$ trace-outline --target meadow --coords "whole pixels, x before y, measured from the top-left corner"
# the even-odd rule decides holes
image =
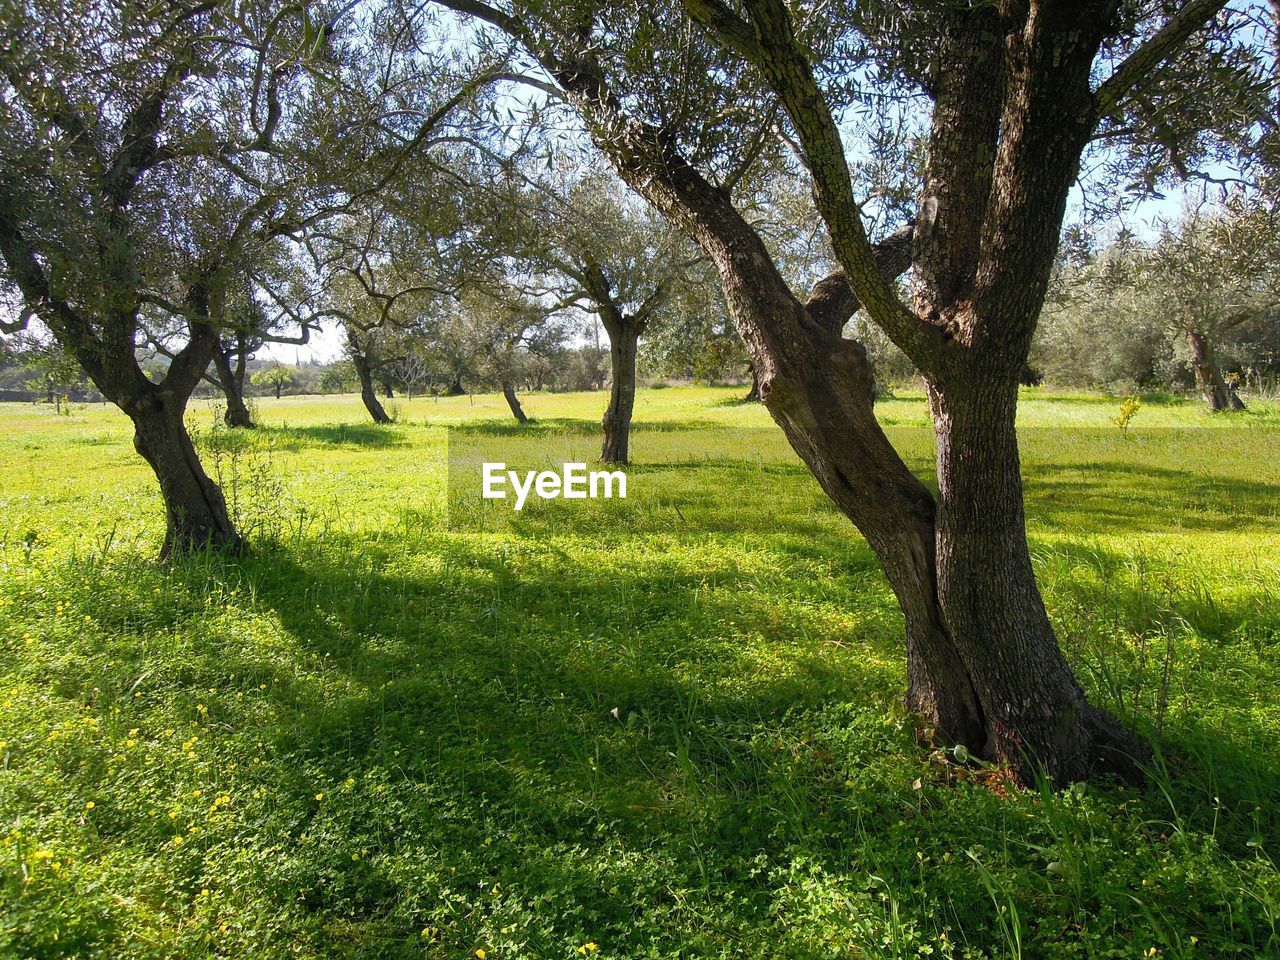
[[[604,394],[528,395],[533,424],[517,428],[499,396],[398,400],[398,423],[376,428],[353,396],[258,400],[259,431],[228,432],[203,400],[189,414],[208,470],[220,478],[252,551],[156,563],[163,527],[160,498],[118,411],[76,404],[68,417],[34,405],[0,404],[0,957],[509,958],[1280,957],[1280,405],[1215,418],[1193,402],[1149,397],[1122,437],[1115,398],[1024,392],[1019,424],[1036,569],[1063,646],[1091,695],[1152,738],[1157,755],[1144,788],[1078,784],[1066,790],[1010,791],[997,775],[922,742],[900,704],[904,681],[900,612],[868,548],[833,509],[760,406],[735,403],[739,389],[673,388],[640,392],[627,501],[539,505],[491,523],[459,512],[450,472],[476,454],[514,463],[595,453]],[[928,477],[932,446],[923,396],[907,391],[876,407],[907,463]]]

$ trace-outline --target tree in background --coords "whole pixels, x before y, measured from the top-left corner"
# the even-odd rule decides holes
[[[686,275],[702,256],[651,209],[635,200],[616,179],[591,171],[565,170],[555,193],[548,187],[527,194],[527,200],[538,206],[528,218],[545,242],[537,253],[540,276],[559,309],[574,307],[595,316],[609,340],[610,399],[604,415],[601,461],[625,465],[630,459],[630,430],[634,409],[639,341],[654,318],[672,307],[679,290],[690,282]]]
[[[326,365],[318,380],[318,387],[322,393],[336,392],[344,395],[349,386],[357,382],[357,375],[352,362],[348,359],[335,361]]]
[[[1277,219],[1270,210],[1236,200],[1219,207],[1189,207],[1178,221],[1165,225],[1154,247],[1137,261],[1135,280],[1148,309],[1162,318],[1185,338],[1198,391],[1213,412],[1244,410],[1237,392],[1238,381],[1228,382],[1219,366],[1218,351],[1224,340],[1261,323],[1275,326],[1280,305],[1280,238]]]
[[[296,370],[277,361],[274,361],[252,375],[251,382],[256,386],[264,387],[274,392],[275,399],[280,399],[284,388],[294,383],[297,379]]]
[[[1269,209],[1236,198],[1225,203],[1189,205],[1178,219],[1162,224],[1158,236],[1146,245],[1127,232],[1099,253],[1087,253],[1064,265],[1037,335],[1033,362],[1055,383],[1123,391],[1141,388],[1181,388],[1189,379],[1214,412],[1244,408],[1235,386],[1247,372],[1272,369],[1280,343],[1277,226]]]
[[[464,298],[459,311],[473,358],[471,368],[482,381],[494,384],[503,395],[514,418],[521,424],[528,420],[516,393],[517,385],[526,379],[526,373],[533,358],[547,358],[558,353],[567,337],[567,327],[556,304],[548,304],[530,297],[511,287],[500,286],[476,290]]]

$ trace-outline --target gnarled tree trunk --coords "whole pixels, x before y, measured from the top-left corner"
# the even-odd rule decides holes
[[[1202,396],[1213,412],[1240,411],[1247,409],[1234,388],[1225,381],[1217,364],[1212,343],[1206,335],[1199,331],[1192,329],[1187,331],[1187,336],[1192,355],[1192,364],[1198,388]]]
[[[609,404],[603,418],[603,441],[601,459],[604,463],[626,465],[629,461],[629,440],[636,393],[636,367],[640,330],[627,318],[619,315],[617,323],[605,323],[610,342],[611,383]]]
[[[909,700],[941,738],[1005,765],[1026,784],[1040,765],[1057,784],[1106,770],[1137,779],[1145,749],[1108,714],[1088,704],[1054,637],[1030,563],[1015,426],[1017,386],[1051,274],[1068,195],[1078,176],[1080,156],[1103,116],[1112,116],[1130,91],[1225,5],[1225,0],[1188,0],[1095,87],[1095,61],[1115,22],[1114,0],[944,5],[929,84],[934,103],[926,175],[910,254],[919,271],[913,307],[902,303],[865,233],[840,130],[784,0],[683,0],[682,7],[729,51],[753,65],[787,112],[843,277],[824,280],[806,306],[789,290],[762,240],[731,200],[682,154],[678,132],[627,113],[629,89],[611,89],[615,76],[592,46],[477,0],[442,1],[504,29],[538,58],[582,115],[593,139],[624,180],[695,239],[717,268],[729,310],[759,372],[763,401],[824,490],[866,537],[902,606],[907,632]],[[937,445],[938,501],[907,469],[875,421],[867,353],[821,316],[846,285],[875,322],[927,377]]]
[[[388,424],[392,422],[390,417],[379,400],[372,375],[371,365],[366,355],[357,351],[352,351],[352,362],[359,380],[362,401],[375,423],[382,424]]]
[[[159,482],[166,513],[166,534],[160,557],[166,558],[206,547],[240,550],[243,544],[231,520],[222,491],[205,473],[184,422],[185,399],[159,389],[150,389],[121,406],[134,424],[134,448],[151,466]]]

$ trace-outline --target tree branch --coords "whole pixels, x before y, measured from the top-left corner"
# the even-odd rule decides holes
[[[724,10],[716,11],[716,0],[691,0],[694,13],[710,13],[707,23],[728,46],[751,57],[785,108],[810,166],[816,205],[826,225],[838,259],[845,270],[850,288],[871,317],[922,371],[932,368],[940,335],[939,329],[918,319],[899,299],[893,287],[880,272],[855,199],[842,138],[805,53],[796,38],[784,0],[747,0],[746,5],[755,42],[749,46],[742,42],[740,21],[728,21]]]
[[[1227,0],[1192,0],[1170,17],[1164,26],[1129,55],[1108,79],[1099,86],[1094,95],[1095,108],[1098,116],[1104,116],[1112,112],[1136,84],[1149,74],[1194,33],[1226,6]]]
[[[816,283],[805,305],[805,309],[817,324],[838,335],[848,321],[862,307],[860,302],[850,286],[844,270],[837,270]],[[915,226],[912,221],[873,246],[873,255],[882,276],[891,283],[912,266]]]

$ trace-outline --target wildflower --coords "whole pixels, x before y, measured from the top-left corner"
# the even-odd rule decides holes
[[[319,802],[319,801],[323,801],[324,793],[320,791],[320,793],[315,794],[315,800]]]
[[[94,801],[88,801],[85,805],[85,810],[93,810],[96,805]]]
[[[485,960],[486,952],[483,948],[478,948],[474,954],[477,960]]]
[[[599,948],[595,942],[587,942],[578,948],[578,953],[584,956],[594,952]]]

